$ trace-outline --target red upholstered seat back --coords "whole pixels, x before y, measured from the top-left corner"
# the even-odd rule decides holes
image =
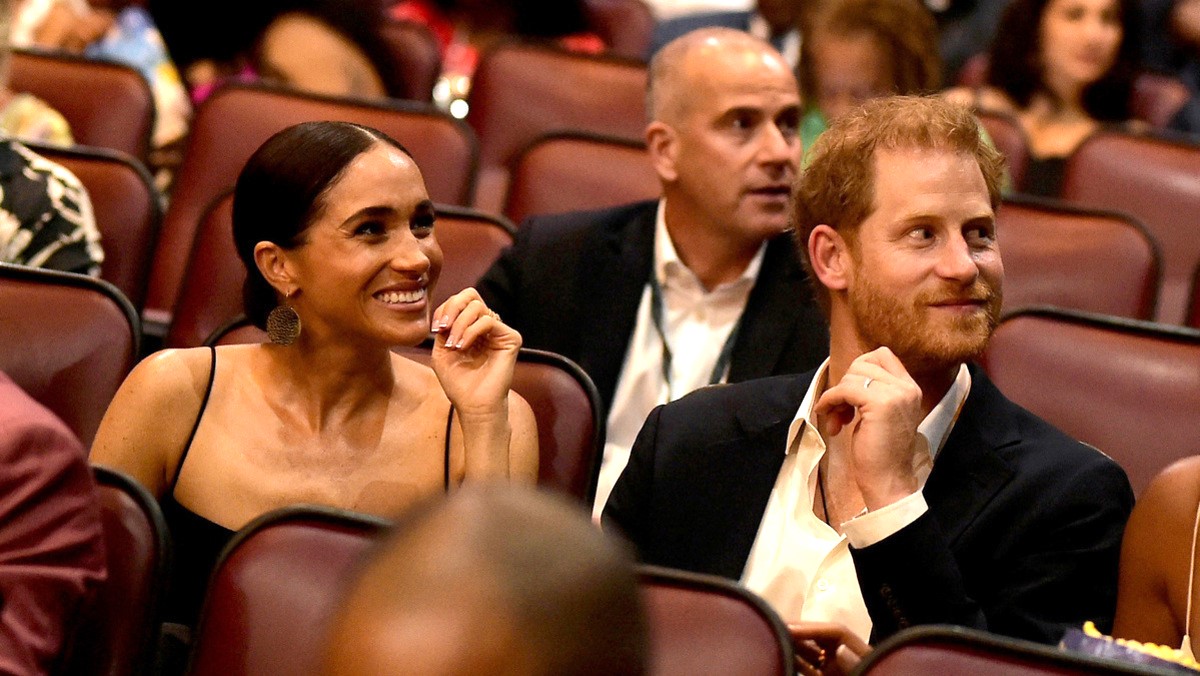
[[[653,665],[649,673],[655,676],[689,676],[695,674],[721,674],[727,676],[761,676],[794,674],[794,656],[790,638],[783,622],[767,604],[742,586],[725,579],[655,567],[642,566],[639,577],[650,628]]]
[[[1100,675],[1107,676],[1145,674],[1144,667],[1070,652],[1056,648],[959,627],[930,625],[912,628],[898,633],[881,644],[865,658],[855,673],[861,676],[911,676],[919,674],[970,674],[974,676],[1069,676]]]
[[[318,673],[323,634],[341,593],[341,585],[386,522],[367,516],[328,508],[298,507],[278,510],[257,519],[238,532],[222,556],[213,575],[194,640],[190,673],[194,676],[246,676],[264,674],[286,674],[297,676]]]
[[[475,206],[486,211],[499,212],[507,189],[509,164],[519,151],[541,135],[558,131],[583,130],[640,141],[645,125],[644,101],[646,82],[646,66],[631,60],[584,55],[546,47],[506,42],[483,55],[473,79],[467,120],[479,135],[481,151],[479,185]]]
[[[0,264],[0,369],[32,397],[55,413],[79,438],[86,448],[90,445],[108,404],[137,359],[140,329],[136,313],[127,299],[112,285],[86,276],[4,264]]]
[[[1132,218],[1118,213],[1079,209],[1056,201],[1008,198],[1000,208],[997,221],[998,234],[1005,272],[1004,297],[1006,311],[1036,305],[1049,305],[1139,319],[1153,318],[1159,277],[1159,256],[1154,244],[1142,225]]]
[[[81,622],[68,642],[66,664],[62,672],[82,676],[121,676],[152,673],[161,620],[160,610],[170,556],[170,548],[167,527],[157,502],[152,495],[128,476],[103,467],[93,467],[103,524],[107,559],[107,581],[83,613]]]
[[[1103,130],[1089,137],[1068,160],[1062,196],[1065,200],[1089,207],[1121,211],[1133,215],[1143,223],[1157,242],[1163,257],[1163,277],[1156,317],[1159,321],[1182,324],[1186,315],[1187,296],[1192,274],[1200,260],[1200,185],[1200,147],[1150,137]]]
[[[1111,456],[1126,470],[1135,492],[1140,492],[1154,475],[1174,461],[1196,452],[1200,425],[1200,331],[1056,310],[1029,310],[1004,319],[995,333],[982,362],[990,377],[1008,397],[1071,435]],[[1153,430],[1153,443],[1147,443],[1146,430]]]
[[[515,159],[504,210],[505,215],[518,224],[531,215],[608,207],[658,197],[661,191],[659,180],[642,143],[598,135],[577,132],[548,135],[540,138],[523,150]]]
[[[123,65],[59,53],[14,50],[11,57],[9,86],[13,91],[31,93],[47,102],[67,120],[76,143],[121,151],[144,161],[148,154],[155,115],[153,95],[148,84],[138,71]]]
[[[89,194],[105,255],[100,277],[120,289],[136,308],[141,308],[145,298],[153,253],[162,217],[159,193],[151,177],[142,164],[126,154],[99,148],[72,147],[66,148],[46,144],[26,143],[32,150],[50,160],[62,165],[77,176]]]

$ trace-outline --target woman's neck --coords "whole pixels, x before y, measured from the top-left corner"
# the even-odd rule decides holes
[[[395,387],[396,379],[390,350],[378,346],[364,347],[328,342],[319,342],[303,336],[292,346],[269,346],[267,352],[271,362],[270,375],[279,389],[280,398],[304,416],[314,430],[319,431],[364,413],[373,405],[388,401]]]

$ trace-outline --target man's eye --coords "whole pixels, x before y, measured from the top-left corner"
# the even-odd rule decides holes
[[[968,241],[975,243],[989,243],[994,240],[995,234],[990,228],[980,227],[978,228],[973,228],[967,232]]]
[[[418,216],[414,216],[410,221],[410,229],[419,236],[424,236],[433,230],[437,218],[432,214],[423,214]]]
[[[918,241],[927,241],[933,239],[934,234],[931,228],[920,227],[919,228],[915,228],[909,232],[909,237]]]

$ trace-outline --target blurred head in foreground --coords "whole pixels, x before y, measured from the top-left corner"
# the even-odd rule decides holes
[[[594,527],[583,509],[555,496],[500,485],[462,488],[451,497],[423,503],[402,517],[361,568],[335,618],[326,651],[325,673],[330,676],[381,674],[494,674],[530,676],[641,675],[647,670],[646,628],[631,557],[624,546]]]

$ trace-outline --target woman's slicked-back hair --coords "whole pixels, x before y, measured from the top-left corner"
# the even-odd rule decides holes
[[[247,273],[243,294],[244,310],[251,323],[264,329],[267,315],[278,303],[278,295],[259,270],[254,258],[254,249],[259,242],[271,242],[287,250],[303,244],[305,231],[323,207],[322,197],[354,159],[378,143],[386,143],[411,156],[403,146],[382,132],[365,126],[344,122],[303,122],[274,134],[250,157],[238,178],[234,194],[232,224],[234,244]]]
[[[1001,17],[989,55],[987,83],[1005,92],[1021,109],[1027,107],[1035,93],[1048,93],[1043,72],[1040,38],[1040,24],[1051,0],[1013,0]],[[1119,19],[1122,29],[1122,36],[1113,65],[1102,77],[1083,90],[1083,108],[1091,117],[1102,121],[1124,121],[1130,118],[1133,83],[1139,68],[1140,11],[1135,0],[1117,0]]]

